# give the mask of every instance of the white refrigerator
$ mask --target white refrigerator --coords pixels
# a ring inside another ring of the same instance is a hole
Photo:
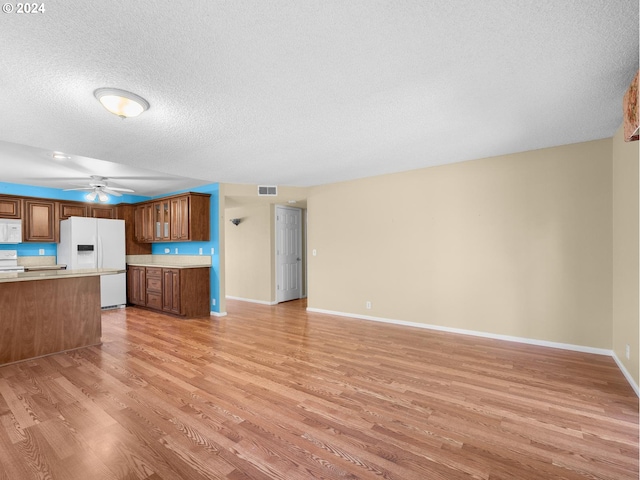
[[[57,251],[57,259],[58,263],[67,265],[67,269],[106,268],[122,270],[126,270],[125,247],[125,224],[123,220],[77,217],[71,217],[60,222],[60,240]],[[126,273],[111,275],[104,275],[100,277],[101,289],[101,308],[126,305]]]

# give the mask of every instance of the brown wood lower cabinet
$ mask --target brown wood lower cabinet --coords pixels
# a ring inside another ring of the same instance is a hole
[[[186,317],[195,317],[208,316],[210,311],[209,306],[210,287],[209,276],[210,267],[183,268],[128,266],[128,300],[131,304]]]
[[[163,292],[162,299],[163,297],[162,309],[165,311],[176,314],[181,314],[181,290],[180,281],[181,279],[180,270],[172,269],[163,269]]]
[[[145,277],[146,275],[146,267],[130,266],[127,272],[127,285],[128,303],[135,305],[140,305],[144,306],[146,303],[145,299],[146,283]]]
[[[162,309],[163,303],[162,268],[154,268],[146,267],[146,288],[145,303],[147,307],[159,310]]]

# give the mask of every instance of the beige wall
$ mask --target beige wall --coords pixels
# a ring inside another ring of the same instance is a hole
[[[639,377],[639,250],[639,167],[639,141],[627,143],[623,141],[622,127],[613,138],[613,351],[634,379],[637,386],[640,382]],[[630,359],[626,360],[625,347],[628,343],[631,351]]]
[[[269,303],[272,299],[273,284],[272,265],[273,248],[272,237],[272,206],[268,204],[255,205],[225,209],[225,270],[226,296],[234,297]],[[230,218],[241,218],[241,222],[237,227],[230,223]]]
[[[308,199],[308,306],[313,308],[606,349],[612,346],[612,139],[601,140],[311,188]],[[365,301],[372,301],[372,309],[365,309]]]

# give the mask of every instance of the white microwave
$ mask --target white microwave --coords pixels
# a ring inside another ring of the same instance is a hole
[[[22,242],[22,220],[8,219],[0,219],[0,244],[16,244]]]

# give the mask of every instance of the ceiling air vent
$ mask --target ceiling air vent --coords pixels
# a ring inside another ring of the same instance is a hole
[[[261,196],[277,196],[277,186],[269,186],[259,185],[258,188],[258,195]]]

